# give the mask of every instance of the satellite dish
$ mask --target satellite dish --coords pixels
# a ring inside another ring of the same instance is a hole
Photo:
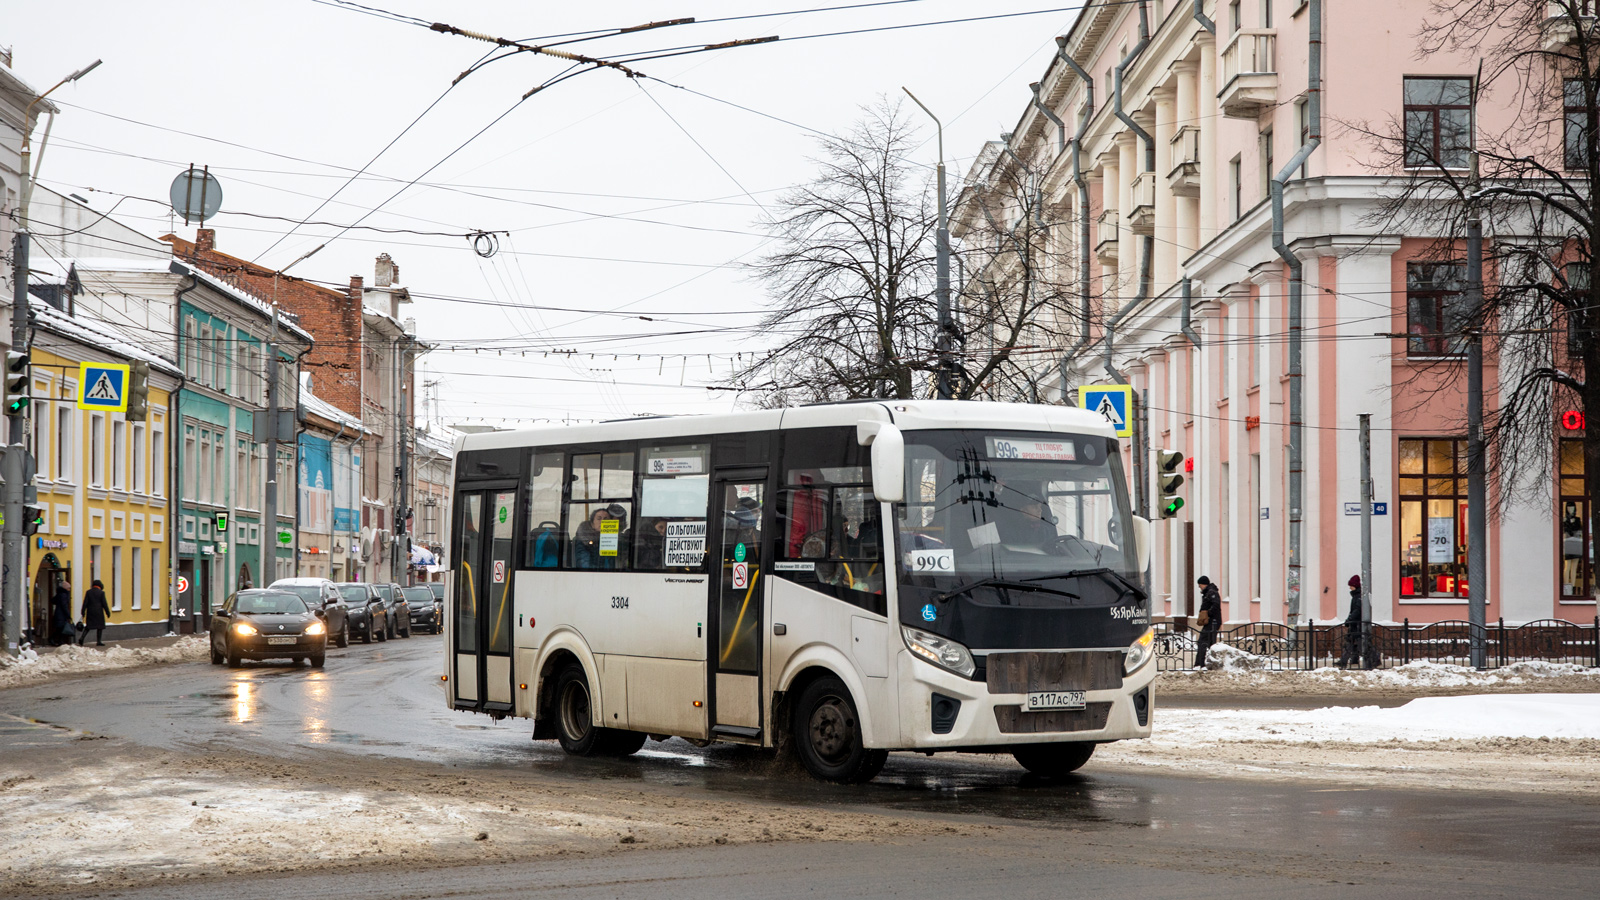
[[[183,216],[186,225],[195,220],[202,224],[218,212],[222,202],[223,192],[219,181],[208,173],[208,166],[201,170],[192,166],[175,178],[170,190],[171,205],[175,213]]]

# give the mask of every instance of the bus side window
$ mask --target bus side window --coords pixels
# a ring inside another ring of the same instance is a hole
[[[566,512],[568,527],[568,564],[571,568],[624,570],[629,568],[633,517],[634,452],[579,453],[573,456],[571,480],[571,496]]]
[[[707,513],[709,498],[709,471],[706,442],[691,445],[644,447],[642,451],[639,516],[634,542],[635,569],[649,571],[704,572]]]
[[[555,568],[559,566],[562,554],[562,536],[561,524],[564,459],[562,453],[534,451],[524,494],[525,520],[529,530],[523,551],[522,568]]]

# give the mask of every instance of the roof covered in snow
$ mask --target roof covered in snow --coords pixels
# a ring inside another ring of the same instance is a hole
[[[272,314],[272,307],[260,298],[212,274],[197,266],[175,258],[171,263],[175,271],[193,276],[209,286],[242,303],[255,309],[270,320]],[[279,326],[307,343],[314,343],[314,337],[292,321],[290,314],[279,311]]]
[[[81,315],[71,316],[47,304],[36,302],[31,305],[35,315],[35,323],[38,328],[85,345],[102,349],[117,356],[149,363],[152,369],[178,378],[183,374],[175,365],[151,350],[137,344],[134,339],[113,325]]]

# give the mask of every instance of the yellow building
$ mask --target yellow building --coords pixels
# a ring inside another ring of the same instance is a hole
[[[154,351],[172,344],[172,337],[142,331],[133,335],[104,322],[70,314],[34,298],[35,328],[31,354],[32,398],[29,443],[35,457],[38,500],[44,509],[43,524],[26,545],[31,625],[42,639],[49,639],[51,597],[63,582],[71,581],[72,622],[80,621],[83,595],[95,578],[102,581],[112,613],[107,622],[106,639],[153,636],[167,633],[173,595],[170,514],[172,500],[170,399],[179,386],[180,371]],[[134,361],[149,363],[148,411],[144,421],[128,421],[125,413],[80,409],[77,405],[80,363],[128,364]]]

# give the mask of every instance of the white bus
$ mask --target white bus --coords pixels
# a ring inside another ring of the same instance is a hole
[[[534,734],[578,755],[633,754],[650,738],[792,747],[809,772],[822,779],[857,783],[875,777],[891,750],[1008,752],[1031,771],[1058,776],[1084,765],[1097,743],[1150,735],[1154,670],[1149,600],[1140,586],[1150,525],[1131,513],[1117,438],[1104,417],[1072,408],[951,401],[869,401],[704,417],[668,417],[465,436],[456,448],[451,572],[446,611],[446,695],[452,709],[534,719]]]

